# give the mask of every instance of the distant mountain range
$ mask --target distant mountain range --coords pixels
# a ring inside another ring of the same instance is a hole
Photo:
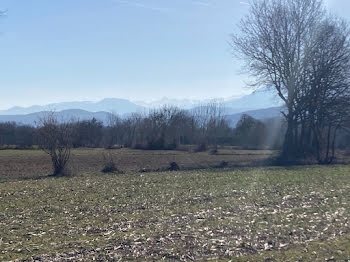
[[[228,114],[235,114],[241,112],[254,110],[266,108],[277,107],[282,106],[281,99],[275,95],[274,90],[269,90],[265,88],[261,88],[250,94],[237,99],[234,99],[224,102],[224,105]]]
[[[164,98],[157,100],[149,102],[139,101],[134,101],[134,103],[140,106],[147,108],[159,108],[163,106],[169,105],[178,107],[184,109],[190,109],[206,101],[186,99],[172,99],[165,97]]]
[[[58,120],[68,120],[66,121],[73,120],[90,120],[94,118],[101,121],[106,125],[110,119],[111,113],[102,111],[98,112],[91,112],[83,110],[77,109],[69,109],[71,110],[66,110],[55,112],[55,116],[56,116]],[[34,125],[40,121],[40,119],[48,115],[49,111],[42,111],[38,112],[29,114],[17,115],[0,115],[0,122],[15,122],[19,124],[30,125]]]
[[[50,104],[42,106],[20,107],[14,107],[7,110],[0,110],[0,122],[12,121],[23,124],[34,124],[41,117],[45,115],[48,111],[52,111],[56,112],[57,117],[61,119],[73,119],[86,120],[94,118],[103,122],[107,123],[109,117],[112,112],[123,116],[135,112],[146,112],[152,108],[158,108],[167,105],[176,106],[183,109],[188,110],[195,108],[199,105],[204,105],[211,100],[199,101],[200,100],[179,99],[171,99],[165,98],[151,103],[133,102],[125,99],[111,98],[107,98],[97,102],[86,101],[78,102],[67,102]],[[243,113],[245,113],[257,119],[263,119],[276,117],[280,115],[281,107],[280,100],[270,91],[266,89],[260,89],[250,94],[242,97],[225,100],[213,100],[221,102],[225,109],[225,114],[234,127],[236,125]]]
[[[21,107],[17,106],[6,110],[0,110],[0,115],[21,115],[35,113],[43,111],[53,111],[57,112],[65,110],[78,109],[93,112],[105,111],[106,112],[112,112],[121,115],[137,112],[141,112],[151,108],[158,108],[166,105],[170,105],[185,109],[190,109],[202,104],[205,104],[211,101],[219,101],[225,107],[228,114],[237,113],[250,110],[280,106],[280,101],[274,94],[274,93],[265,89],[260,89],[250,94],[242,97],[225,100],[205,100],[175,99],[163,98],[163,99],[148,103],[144,102],[132,102],[126,99],[112,98],[107,98],[98,102],[84,101],[69,102],[55,103],[42,106],[36,105],[28,107]]]
[[[19,115],[30,114],[45,111],[52,111],[59,112],[65,110],[77,109],[92,112],[97,112],[101,111],[110,112],[116,113],[122,115],[127,114],[133,112],[139,112],[145,110],[145,108],[141,106],[135,104],[125,99],[111,98],[107,98],[97,102],[86,101],[76,102],[69,102],[55,103],[42,106],[37,105],[29,107],[13,107],[7,110],[0,110],[0,115]]]

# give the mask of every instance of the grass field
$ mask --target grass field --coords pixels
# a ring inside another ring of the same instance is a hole
[[[269,158],[277,153],[273,151],[265,150],[241,150],[221,149],[218,154],[212,155],[208,152],[195,153],[184,151],[164,151],[166,150],[153,151],[135,150],[123,148],[116,150],[92,149],[77,149],[72,151],[71,164],[72,169],[77,173],[87,173],[98,172],[103,169],[103,153],[109,153],[113,155],[118,168],[126,172],[133,173],[138,172],[142,169],[150,171],[155,171],[164,170],[169,167],[169,163],[174,161],[177,162],[182,169],[193,169],[213,167],[220,165],[221,161],[226,161],[229,166],[245,166],[260,165]],[[5,178],[34,178],[49,175],[52,171],[51,163],[48,155],[39,150],[0,150],[0,179]]]
[[[350,257],[350,166],[320,167],[315,167],[215,169],[174,172],[130,173],[119,175],[104,175],[98,172],[85,173],[72,178],[2,179],[0,183],[0,261],[14,260],[23,261],[75,261],[108,260],[113,261],[133,259],[140,260],[190,260],[273,261],[348,261]],[[28,157],[35,157],[33,152],[29,152]]]

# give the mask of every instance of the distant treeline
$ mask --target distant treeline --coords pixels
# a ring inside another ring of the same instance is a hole
[[[100,147],[109,148],[119,146],[137,149],[156,150],[166,150],[180,149],[193,144],[196,151],[204,151],[208,149],[226,145],[239,147],[243,149],[278,149],[282,148],[286,126],[282,119],[272,119],[261,121],[255,119],[247,115],[243,115],[236,127],[232,127],[223,114],[224,110],[215,104],[198,107],[191,111],[182,110],[175,107],[165,107],[146,114],[133,114],[126,118],[122,118],[116,115],[111,115],[108,125],[104,125],[101,121],[94,119],[82,121],[69,121],[64,124],[70,128],[72,147],[76,148],[83,147],[96,148]],[[11,123],[0,123],[0,144],[2,148],[13,146],[20,148],[29,148],[38,144],[37,135],[42,128]],[[346,147],[350,145],[350,136],[344,133],[339,136],[338,146]]]

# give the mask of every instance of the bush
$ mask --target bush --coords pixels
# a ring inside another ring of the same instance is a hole
[[[179,171],[180,169],[179,165],[175,162],[171,162],[170,164],[169,171]]]
[[[70,158],[72,145],[75,134],[72,122],[59,122],[54,112],[50,112],[43,117],[39,121],[39,127],[37,131],[37,140],[40,148],[46,153],[50,156],[53,168],[53,175],[63,175],[67,164]]]
[[[111,153],[103,153],[103,157],[104,165],[102,170],[100,170],[104,173],[123,173],[122,171],[118,169],[114,159]]]
[[[227,161],[223,161],[219,164],[218,168],[224,168],[228,167],[229,163]]]

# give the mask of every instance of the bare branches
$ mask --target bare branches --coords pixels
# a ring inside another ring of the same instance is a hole
[[[344,123],[344,113],[342,109],[349,108],[350,68],[350,50],[349,29],[345,22],[335,17],[326,17],[322,0],[252,0],[250,14],[242,20],[240,25],[241,33],[233,36],[232,45],[243,60],[249,73],[255,77],[258,85],[272,85],[281,99],[285,102],[288,112],[285,116],[288,126],[285,139],[284,154],[288,157],[295,158],[297,154],[304,154],[313,145],[317,145],[315,151],[320,162],[329,162],[329,154],[330,144],[334,144],[337,131]],[[320,151],[326,151],[326,157],[320,155]],[[313,130],[312,134],[309,130]]]
[[[55,116],[54,112],[49,112],[46,116],[42,117],[39,122],[38,137],[38,143],[41,149],[48,154],[51,158],[54,172],[53,175],[57,175],[62,174],[70,157],[73,139],[73,133],[74,128],[70,122],[59,122]]]
[[[287,106],[292,106],[296,91],[302,83],[303,59],[305,56],[306,44],[305,40],[312,29],[317,23],[323,12],[321,1],[317,0],[295,0],[291,1],[273,0],[264,0],[260,1],[254,0],[251,4],[250,14],[240,22],[240,34],[234,35],[232,39],[232,45],[238,55],[242,58],[249,73],[255,78],[258,85],[274,85],[278,94]]]

